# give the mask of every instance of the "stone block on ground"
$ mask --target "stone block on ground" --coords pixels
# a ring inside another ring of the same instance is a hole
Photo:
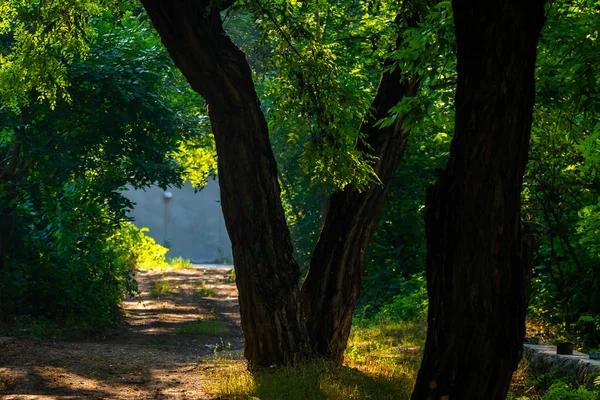
[[[556,346],[545,344],[534,345],[525,343],[523,359],[529,361],[529,368],[531,372],[537,375],[551,373],[555,371],[562,377],[567,377],[571,382],[583,383],[589,375],[593,373],[600,374],[600,361],[596,360],[590,360],[588,355],[574,350],[573,355],[564,355],[556,354]]]

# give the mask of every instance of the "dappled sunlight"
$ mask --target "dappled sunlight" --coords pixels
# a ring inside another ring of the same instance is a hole
[[[357,326],[353,328],[345,357],[345,363],[341,365],[321,360],[308,361],[293,367],[259,371],[252,373],[246,370],[246,363],[242,361],[217,362],[215,369],[212,373],[214,382],[210,387],[215,398],[250,398],[254,396],[259,399],[330,399],[334,400],[359,399],[409,399],[420,363],[422,348],[425,338],[425,331],[422,323],[399,323],[365,327]]]
[[[232,361],[225,364],[218,365],[212,373],[214,383],[209,388],[215,399],[220,398],[242,398],[277,399],[295,400],[316,399],[346,400],[375,399],[408,399],[415,379],[414,373],[411,369],[396,367],[395,369],[385,368],[374,369],[350,367],[320,360],[304,362],[294,367],[286,367],[273,370],[265,370],[252,373],[246,370],[246,362]]]
[[[19,398],[30,395],[37,400],[47,394],[51,398],[112,398],[125,399],[154,398],[158,395],[168,398],[177,398],[183,395],[193,398],[199,398],[204,395],[206,380],[196,378],[191,386],[183,382],[185,375],[195,368],[188,363],[171,364],[168,368],[149,368],[139,365],[134,368],[124,368],[120,363],[95,365],[93,369],[83,369],[72,365],[63,367],[51,365],[39,365],[30,367],[10,368],[0,368],[0,380],[5,391],[12,388],[27,387],[32,388],[27,392],[23,392],[10,396],[3,396],[2,399]],[[152,389],[147,386],[151,383],[161,389]],[[113,378],[107,381],[105,377],[106,372]],[[110,390],[106,391],[108,385],[110,385]]]
[[[0,392],[3,398],[25,398],[29,396],[55,398],[99,399],[182,398],[205,399],[209,377],[205,374],[198,376],[197,371],[203,371],[210,363],[221,361],[224,354],[239,359],[243,343],[236,300],[232,300],[237,294],[233,282],[214,289],[217,297],[207,298],[195,295],[194,291],[204,280],[204,286],[212,289],[212,283],[224,279],[225,271],[195,269],[137,273],[141,296],[123,302],[125,316],[120,328],[95,339],[66,342],[44,342],[32,340],[15,340],[7,342],[0,353]],[[177,289],[160,298],[150,298],[150,289],[157,279],[164,279]]]

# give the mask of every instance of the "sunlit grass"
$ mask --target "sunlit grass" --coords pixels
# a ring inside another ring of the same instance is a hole
[[[239,361],[229,362],[226,369],[220,369],[213,377],[214,390],[217,398],[222,399],[262,399],[311,400],[330,399],[334,400],[385,399],[408,399],[413,383],[412,373],[408,374],[396,374],[392,376],[386,374],[366,373],[358,369],[321,360],[314,360],[298,364],[294,367],[287,367],[251,373],[245,369],[245,363]]]
[[[184,259],[181,257],[178,257],[174,258],[167,258],[166,263],[167,261],[168,268],[174,270],[184,269],[188,269],[193,268],[193,265],[190,260],[186,259]]]
[[[374,400],[387,399],[408,400],[415,383],[421,359],[427,328],[425,323],[393,323],[382,322],[369,326],[359,326],[352,329],[343,365],[318,359],[301,363],[295,366],[251,372],[247,371],[245,362],[238,360],[218,360],[212,380],[211,394],[217,399],[284,400],[338,400],[367,399]],[[524,360],[514,374],[508,400],[537,400],[562,399],[567,397],[552,397],[556,393],[566,393],[570,396],[580,395],[584,397],[568,397],[574,399],[591,399],[589,393],[596,393],[600,386],[600,380],[588,383],[588,389],[572,387],[567,390],[558,388],[560,377],[547,374],[536,376],[531,373],[528,363]]]
[[[236,277],[235,269],[233,267],[225,276],[226,281],[228,282],[235,283]]]
[[[333,400],[372,399],[408,399],[415,381],[420,359],[420,350],[424,340],[424,329],[422,325],[408,324],[393,324],[367,328],[359,327],[353,329],[346,354],[346,360],[343,365],[321,360],[308,361],[293,367],[287,367],[251,373],[245,370],[245,364],[239,361],[226,363],[214,378],[214,391],[218,399],[287,399],[292,400],[329,399]]]
[[[181,257],[176,257],[174,258],[165,258],[164,260],[158,261],[155,259],[150,260],[139,263],[137,268],[140,270],[149,271],[169,271],[185,269],[190,269],[194,267],[190,260],[184,259]]]
[[[161,278],[153,284],[150,290],[150,297],[155,298],[159,299],[164,295],[171,293],[172,289],[168,281],[165,280]]]
[[[193,293],[197,296],[202,297],[207,297],[212,298],[216,296],[216,292],[207,284],[205,280],[202,280],[199,286],[195,286],[195,289]]]

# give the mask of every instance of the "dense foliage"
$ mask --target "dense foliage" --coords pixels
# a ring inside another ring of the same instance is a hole
[[[135,290],[132,265],[158,262],[165,254],[123,221],[130,204],[119,192],[123,187],[178,184],[185,169],[193,184],[201,187],[209,175],[217,173],[215,149],[202,99],[193,94],[176,70],[143,13],[130,4],[111,14],[112,1],[40,2],[10,0],[0,4],[0,198],[1,230],[0,307],[3,316],[32,315],[103,325],[116,321],[122,293]],[[248,55],[268,122],[278,163],[288,223],[292,231],[297,259],[305,270],[327,210],[327,195],[350,184],[360,188],[377,181],[372,168],[374,160],[359,149],[363,139],[358,129],[373,98],[382,63],[399,33],[405,44],[391,55],[399,67],[423,78],[419,95],[398,104],[380,124],[390,124],[398,114],[409,111],[412,130],[409,146],[387,199],[378,228],[365,259],[362,301],[358,315],[388,320],[422,320],[426,311],[424,207],[425,189],[434,182],[446,160],[452,137],[456,66],[451,3],[439,2],[412,27],[405,23],[410,10],[421,3],[406,2],[404,10],[397,2],[251,1],[240,1],[225,18],[227,30]],[[530,315],[555,337],[568,338],[587,348],[600,347],[600,186],[599,182],[600,110],[600,63],[598,3],[592,0],[552,1],[539,45],[536,100],[530,157],[523,194],[523,218],[531,248],[534,271],[532,278]],[[156,252],[140,255],[130,249],[141,242]]]
[[[164,259],[164,253],[130,225],[124,225],[127,210],[133,205],[121,194],[126,186],[140,188],[154,183],[162,187],[180,184],[185,171],[194,169],[196,183],[200,186],[212,169],[210,162],[199,168],[192,162],[176,162],[174,158],[184,150],[207,142],[206,160],[214,160],[210,137],[205,135],[206,127],[199,124],[202,112],[203,101],[191,91],[176,70],[145,17],[134,10],[113,15],[105,13],[94,17],[74,9],[75,21],[88,21],[77,39],[80,51],[67,58],[71,43],[58,34],[44,56],[54,57],[59,68],[44,84],[53,85],[53,90],[30,86],[25,88],[1,78],[5,95],[15,94],[8,107],[0,108],[1,165],[0,200],[2,220],[1,234],[0,305],[4,319],[20,315],[67,321],[83,327],[109,325],[119,320],[121,296],[135,292],[134,267]],[[25,14],[17,25],[10,25],[5,28],[2,68],[9,68],[13,60],[32,57],[19,32],[34,22],[27,19],[30,14],[38,19],[46,11],[29,5],[14,10]]]
[[[319,232],[327,195],[345,180],[331,177],[348,175],[344,165],[333,153],[356,143],[357,127],[376,85],[377,68],[392,37],[390,5],[378,2],[373,4],[248,2],[249,6],[229,19],[229,30],[249,56],[257,73],[257,83],[271,127],[274,145],[280,168],[287,213],[299,262],[306,267]],[[530,317],[542,323],[557,337],[567,337],[589,347],[599,345],[598,290],[597,202],[598,70],[598,30],[597,5],[592,1],[554,2],[548,6],[548,19],[538,48],[537,93],[529,167],[525,179],[523,217],[531,248],[535,268],[532,278]],[[415,110],[415,124],[406,156],[398,171],[396,181],[389,194],[380,223],[365,260],[361,315],[378,315],[393,319],[423,317],[413,309],[422,307],[423,275],[425,256],[423,216],[425,190],[437,177],[436,171],[445,164],[452,135],[455,70],[453,27],[449,4],[442,1],[415,29],[402,28],[406,46],[394,54],[398,62],[427,76]],[[335,170],[324,170],[319,167],[331,155],[337,161],[324,163]],[[339,98],[353,105],[340,107]],[[246,35],[235,35],[237,26]],[[337,79],[328,80],[333,70]],[[341,120],[350,125],[334,125]],[[324,61],[315,64],[313,56]]]
[[[572,339],[588,347],[600,346],[600,300],[598,293],[600,278],[598,244],[598,217],[597,210],[600,193],[598,185],[598,141],[600,109],[598,86],[600,82],[598,39],[600,27],[597,15],[597,3],[590,1],[579,1],[574,3],[558,3],[549,9],[548,23],[540,41],[537,72],[538,92],[532,135],[532,146],[523,195],[524,201],[524,222],[530,235],[534,265],[531,305],[532,317],[559,328],[554,334]]]

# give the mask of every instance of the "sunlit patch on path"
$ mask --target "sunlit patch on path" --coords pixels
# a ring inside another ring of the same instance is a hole
[[[74,341],[54,342],[19,339],[7,341],[0,349],[0,398],[6,399],[208,399],[213,358],[225,352],[238,354],[243,345],[237,302],[237,292],[225,269],[194,268],[175,270],[142,272],[137,275],[141,296],[123,301],[125,316],[121,327],[98,338]],[[151,290],[158,281],[161,290]],[[202,297],[208,293],[213,297]]]

